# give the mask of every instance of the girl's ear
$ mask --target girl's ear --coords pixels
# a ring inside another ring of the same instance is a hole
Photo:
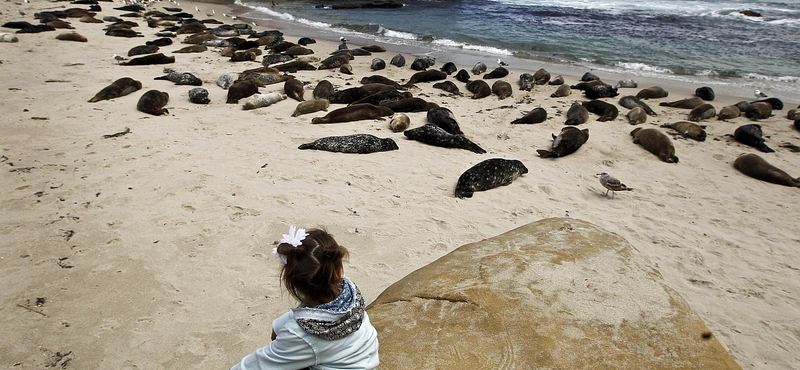
[[[337,271],[337,278],[341,280],[343,275],[343,267],[340,267]]]

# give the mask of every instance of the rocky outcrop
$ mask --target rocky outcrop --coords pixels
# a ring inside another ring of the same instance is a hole
[[[741,369],[678,293],[665,285],[658,271],[624,239],[587,222],[568,218],[555,218],[538,221],[486,240],[462,246],[436,261],[414,272],[386,289],[368,308],[371,321],[379,332],[381,369]]]

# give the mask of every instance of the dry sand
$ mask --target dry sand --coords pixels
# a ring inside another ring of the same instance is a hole
[[[105,36],[101,25],[72,21],[76,31],[88,37],[87,44],[54,39],[61,31],[18,35],[19,43],[0,43],[0,161],[2,177],[0,184],[0,279],[5,287],[0,292],[0,368],[31,369],[52,365],[78,369],[225,369],[269,340],[271,320],[295,304],[278,283],[278,267],[269,250],[290,225],[327,228],[352,254],[345,271],[360,287],[368,303],[392,283],[459,246],[491,237],[542,218],[567,215],[589,221],[624,237],[658,268],[667,284],[681,293],[735,358],[746,369],[787,369],[800,367],[800,239],[798,232],[800,189],[769,184],[742,175],[731,166],[738,154],[757,151],[728,137],[746,118],[704,121],[709,137],[704,143],[672,136],[680,164],[666,164],[631,141],[624,107],[613,122],[597,122],[595,114],[580,128],[589,128],[590,140],[575,154],[554,160],[539,158],[536,149],[547,148],[564,124],[564,114],[573,101],[585,99],[578,91],[565,98],[549,98],[555,86],[537,86],[534,92],[517,91],[508,99],[454,97],[423,83],[410,92],[454,111],[465,134],[488,151],[485,155],[425,145],[388,130],[388,119],[321,125],[309,123],[317,114],[289,117],[298,103],[290,99],[251,112],[224,102],[226,92],[214,83],[221,74],[259,67],[261,62],[232,63],[212,49],[201,54],[179,54],[168,67],[198,75],[210,93],[211,105],[190,104],[186,87],[155,79],[165,66],[120,66],[110,58],[156,37],[142,19],[138,28],[147,37],[130,39]],[[482,160],[496,157],[521,160],[530,171],[508,186],[474,194],[472,199],[458,199],[452,194],[459,174]],[[297,146],[321,137],[365,132],[395,139],[400,150],[366,155],[297,150]],[[800,144],[800,134],[785,116],[799,101],[783,100],[787,107],[761,123],[775,153],[760,155],[795,176],[800,175],[800,155],[779,146],[785,142]],[[330,70],[296,72],[295,76],[306,84],[306,97],[319,80],[328,79],[340,88],[359,85],[373,57],[355,57],[353,77]],[[687,110],[657,107],[658,102],[689,97],[694,88],[656,81],[670,91],[670,97],[649,102],[659,114],[641,126],[650,127],[686,119]],[[65,2],[0,2],[1,21],[33,20],[34,11],[73,7]],[[124,75],[142,81],[144,89],[120,98],[90,104],[86,101],[101,89]],[[150,88],[169,92],[169,116],[154,117],[135,110],[138,98]],[[607,171],[637,190],[608,199],[595,174]],[[508,124],[536,106],[545,108],[550,118],[537,126]],[[379,73],[396,80],[408,79],[414,71],[391,66]],[[322,59],[336,48],[336,43],[319,39],[311,46]],[[712,102],[716,108],[750,98],[745,90],[741,95],[727,94]],[[409,113],[412,129],[427,122],[424,113]],[[104,1],[98,17],[122,14]],[[261,92],[282,91],[282,83],[260,88]],[[183,46],[177,42],[160,50],[167,55]],[[582,71],[565,77],[569,84],[576,83]],[[516,86],[520,70],[504,79]],[[102,138],[127,129],[131,133],[114,138]],[[495,55],[481,57],[492,69]],[[373,54],[388,61],[395,52]],[[622,77],[599,74],[610,83]],[[640,89],[623,89],[620,96],[636,93]],[[183,9],[194,9],[194,4],[181,2]]]

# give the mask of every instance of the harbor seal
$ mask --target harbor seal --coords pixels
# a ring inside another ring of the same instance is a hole
[[[403,55],[399,54],[397,54],[390,60],[390,64],[395,66],[398,67],[403,67],[406,63],[406,61]]]
[[[395,101],[413,97],[411,93],[389,88],[391,89],[382,90],[371,94],[364,98],[354,102],[350,104],[370,103],[371,104],[379,105],[384,102],[389,101]]]
[[[513,90],[511,84],[505,81],[501,80],[496,80],[491,87],[492,93],[498,96],[499,99],[501,100],[506,98],[512,96]]]
[[[105,87],[87,102],[96,102],[104,100],[108,100],[127,95],[133,92],[140,90],[142,87],[142,83],[129,77],[125,77],[118,79],[108,86]]]
[[[486,151],[463,135],[454,135],[449,133],[440,127],[429,123],[417,128],[404,130],[403,134],[409,139],[431,145],[446,148],[455,148],[468,150],[478,154],[484,154]]]
[[[255,94],[258,93],[258,86],[251,81],[247,80],[241,81],[237,81],[230,86],[227,93],[227,97],[226,104],[237,104],[240,99],[246,98]]]
[[[601,79],[596,75],[590,72],[585,72],[580,79],[580,81],[586,82],[591,81],[597,81]]]
[[[511,184],[516,179],[529,171],[520,160],[510,160],[499,158],[491,158],[483,161],[466,170],[458,179],[455,189],[455,196],[459,198],[471,198],[476,191],[483,191]]]
[[[562,128],[562,129],[558,136],[552,135],[554,140],[552,144],[551,149],[547,150],[541,149],[537,150],[537,151],[541,158],[552,158],[563,157],[577,151],[589,138],[589,132],[587,128],[582,130],[572,126],[567,126]]]
[[[454,135],[463,134],[453,112],[449,109],[444,107],[437,107],[429,110],[427,113],[427,118],[428,122],[437,126],[443,129],[447,132]]]
[[[424,71],[426,70],[435,64],[435,58],[429,57],[418,57],[414,60],[410,66],[410,69],[418,71]]]
[[[794,187],[800,187],[800,178],[793,178],[786,172],[772,165],[756,154],[749,153],[740,155],[734,162],[734,167],[744,174],[750,177],[771,183]]]
[[[763,102],[755,102],[750,104],[746,107],[744,112],[745,116],[751,120],[768,119],[772,114],[772,106],[767,103]]]
[[[474,80],[467,83],[466,86],[467,90],[473,93],[472,99],[479,99],[484,98],[491,95],[492,93],[491,87],[483,80]]]
[[[762,99],[758,100],[752,103],[766,103],[770,105],[774,110],[782,110],[784,106],[783,102],[779,99],[774,97],[769,97],[771,98]]]
[[[664,106],[676,108],[687,109],[693,109],[701,105],[706,103],[702,98],[698,97],[692,97],[670,102],[661,102],[658,106]]]
[[[159,115],[167,115],[169,114],[168,110],[164,108],[169,100],[169,96],[168,93],[155,90],[149,90],[141,96],[137,104],[137,110],[149,114],[158,116]]]
[[[291,61],[296,58],[292,56],[276,53],[271,53],[263,55],[262,60],[262,66],[270,66],[274,64],[283,63]],[[313,71],[317,69],[316,67],[313,67]]]
[[[545,121],[547,117],[547,113],[545,109],[540,107],[536,107],[524,116],[512,121],[511,124],[537,124]]]
[[[85,36],[80,34],[76,32],[65,32],[67,33],[62,33],[56,36],[56,40],[66,41],[87,42],[88,40]]]
[[[740,116],[741,112],[739,108],[735,105],[730,105],[722,108],[719,112],[717,116],[718,120],[724,120],[736,118]]]
[[[190,102],[197,104],[209,104],[210,100],[208,97],[209,92],[203,88],[192,88],[188,93]]]
[[[432,70],[434,69],[417,72],[413,74],[405,85],[405,87],[414,87],[416,83],[424,82],[428,82],[444,80],[447,78],[447,74],[439,70]]]
[[[293,99],[299,102],[304,102],[304,86],[302,82],[296,79],[289,79],[284,82],[284,92],[288,97]]]
[[[624,107],[630,109],[634,109],[635,107],[639,107],[643,109],[646,114],[653,116],[658,115],[645,103],[631,94],[620,99],[619,104]]]
[[[548,82],[546,83],[549,85],[557,85],[559,86],[565,84],[565,80],[563,76],[561,75],[557,75],[557,76],[553,78]]]
[[[298,149],[304,150],[311,149],[333,152],[357,154],[366,154],[400,149],[392,138],[382,138],[369,134],[352,134],[352,135],[323,137],[310,143],[300,145]]]
[[[175,50],[171,53],[197,53],[204,52],[208,50],[208,47],[204,45],[190,45],[177,50]]]
[[[679,121],[674,123],[661,125],[661,127],[670,128],[678,132],[683,136],[699,141],[705,141],[707,134],[702,127],[692,122],[683,121]]]
[[[596,80],[592,80],[594,81],[580,82],[579,83],[569,86],[573,89],[584,91],[591,87],[596,86],[606,86],[609,88],[613,87],[612,86],[603,82],[604,81]]]
[[[529,73],[521,73],[519,79],[518,83],[520,91],[533,91],[535,84],[536,86],[536,82],[533,75]]]
[[[665,98],[669,95],[668,91],[663,88],[659,86],[653,86],[640,90],[635,96],[640,99],[652,99]]]
[[[619,112],[618,108],[614,105],[600,100],[594,100],[590,101],[581,103],[591,113],[597,114],[601,116],[596,121],[603,122],[610,121],[616,119],[618,116]]]
[[[403,113],[395,113],[392,117],[389,124],[390,128],[393,132],[402,132],[406,130],[410,125],[410,120],[408,116]]]
[[[762,152],[768,153],[775,152],[773,149],[766,145],[765,141],[763,138],[763,132],[761,126],[758,124],[747,124],[737,128],[735,131],[733,136],[735,140],[741,143],[755,148]]]
[[[633,137],[633,142],[642,146],[643,148],[659,157],[663,161],[669,163],[678,163],[679,159],[675,155],[675,149],[669,137],[657,129],[653,128],[643,128],[639,127],[630,132]]]
[[[603,84],[589,87],[584,91],[585,96],[590,99],[596,99],[612,97],[619,95],[618,90],[615,88],[608,85]]]
[[[317,84],[312,93],[313,99],[325,99],[335,91],[334,87],[330,81],[326,80],[320,80]]]
[[[223,89],[227,90],[228,89],[232,86],[234,82],[236,82],[238,77],[235,74],[231,73],[224,73],[217,78],[216,84]]]
[[[483,79],[495,79],[502,78],[508,76],[509,72],[506,68],[502,67],[498,67],[488,73],[483,75]]]
[[[633,125],[644,123],[647,119],[647,115],[643,108],[636,106],[628,112],[627,117],[630,124]]]
[[[538,69],[533,75],[534,80],[536,85],[544,85],[549,83],[551,78],[551,74],[543,68]]]
[[[437,103],[429,102],[421,98],[412,97],[393,101],[385,101],[379,104],[382,106],[387,107],[394,112],[426,112],[434,108],[439,107]]]
[[[457,66],[452,62],[446,62],[440,69],[441,71],[447,73],[445,74],[450,75],[458,70]]]
[[[712,105],[708,104],[703,104],[692,109],[688,115],[688,119],[691,121],[699,121],[711,118],[716,116],[716,109]]]
[[[577,125],[582,124],[587,122],[589,117],[589,113],[587,109],[579,102],[574,102],[569,109],[566,116],[566,125]]]
[[[330,104],[327,99],[313,99],[306,101],[300,102],[291,116],[294,117],[300,116],[300,115],[312,113],[320,111],[327,110]]]
[[[463,83],[467,83],[470,81],[470,77],[469,73],[464,69],[462,69],[456,74],[455,79]]]
[[[431,87],[443,90],[449,93],[454,94],[460,95],[461,93],[457,85],[451,81],[442,81],[444,82],[440,82],[433,84],[433,86]]]
[[[386,68],[386,64],[384,60],[380,58],[375,58],[371,61],[371,65],[370,67],[373,71],[385,69]]]
[[[278,92],[269,92],[271,93],[261,94],[257,93],[243,99],[243,103],[242,110],[251,110],[266,107],[278,102],[286,99],[288,95]]]
[[[700,87],[695,90],[695,94],[698,98],[699,97],[705,101],[713,101],[715,98],[715,94],[712,88],[707,86],[703,86],[705,87]]]
[[[244,50],[240,51],[234,51],[229,60],[231,62],[254,61],[255,61],[258,55],[255,51],[249,50]]]
[[[186,72],[178,72],[173,69],[169,68],[164,68],[163,71],[166,75],[154,78],[154,80],[167,80],[174,83],[176,85],[181,85],[202,86],[202,80],[190,73]]]
[[[572,91],[572,90],[569,85],[561,84],[551,95],[551,97],[565,97],[571,95]]]
[[[487,69],[487,65],[482,62],[478,62],[472,67],[471,71],[473,75],[478,75],[483,74]]]
[[[162,53],[157,53],[131,59],[127,62],[120,64],[122,65],[131,66],[148,65],[167,64],[175,62],[175,56],[166,56]]]
[[[395,113],[390,108],[371,104],[356,104],[333,110],[322,117],[316,117],[311,120],[313,124],[339,123],[344,122],[349,122],[362,120],[375,119],[386,116],[389,116]]]

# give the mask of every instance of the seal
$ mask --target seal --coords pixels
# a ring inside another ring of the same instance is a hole
[[[736,118],[740,116],[741,112],[739,108],[735,105],[730,105],[722,108],[717,116],[718,120],[724,120]]]
[[[270,66],[275,64],[289,62],[295,58],[292,56],[286,55],[278,53],[271,53],[265,54],[262,58],[262,66]],[[313,66],[314,70],[318,69]]]
[[[315,44],[316,42],[316,40],[312,38],[308,37],[301,37],[300,39],[299,37],[297,44],[302,46],[306,46],[310,44]]]
[[[659,86],[653,86],[640,90],[635,96],[640,99],[651,99],[664,98],[668,97],[669,93],[663,88]]]
[[[412,129],[406,129],[403,133],[408,139],[439,147],[465,149],[480,154],[486,153],[486,151],[463,135],[454,135],[449,133],[437,125],[431,124],[426,124],[420,127]]]
[[[637,88],[638,86],[638,82],[632,79],[622,79],[624,80],[619,80],[615,87],[620,88]]]
[[[427,118],[428,122],[440,127],[450,134],[456,135],[463,134],[452,111],[447,108],[441,107],[431,108],[427,113]]]
[[[181,85],[202,86],[202,80],[190,73],[186,72],[178,72],[170,68],[164,68],[163,71],[166,75],[154,78],[154,80],[167,80],[174,83],[176,85]]]
[[[371,61],[371,65],[370,67],[372,71],[381,70],[385,68],[386,68],[386,64],[384,60],[380,58],[375,58]]]
[[[8,33],[0,33],[0,42],[7,42],[14,43],[19,41],[19,40],[15,35]]]
[[[349,64],[344,64],[339,67],[339,72],[345,74],[349,75],[353,75],[353,66],[348,63]]]
[[[771,105],[772,109],[777,110],[782,110],[784,106],[783,102],[780,99],[772,97],[770,98],[762,99],[755,101],[761,103],[763,103],[761,102]]]
[[[304,102],[304,86],[302,82],[296,79],[289,79],[284,82],[284,92],[288,97],[293,99],[299,102]]]
[[[487,71],[487,66],[482,62],[478,62],[472,67],[471,71],[473,75],[478,75],[482,74]]]
[[[125,77],[118,79],[108,86],[106,86],[87,102],[96,102],[104,100],[108,100],[127,95],[133,92],[140,90],[142,87],[142,83],[129,77]]]
[[[733,136],[735,140],[741,143],[755,148],[762,152],[768,153],[775,152],[773,149],[766,145],[765,141],[763,138],[763,132],[761,126],[757,124],[747,124],[737,128],[735,131]]]
[[[403,67],[406,63],[406,61],[403,55],[399,54],[397,54],[390,60],[390,64],[395,66],[398,67]]]
[[[405,85],[405,87],[414,87],[416,83],[427,82],[445,80],[447,77],[447,73],[437,70],[425,70],[413,74]]]
[[[128,51],[127,56],[130,57],[138,55],[142,55],[156,53],[159,49],[159,47],[155,45],[140,45],[132,48]]]
[[[642,146],[643,148],[659,157],[663,161],[669,163],[678,163],[679,159],[675,155],[675,149],[669,137],[660,131],[654,128],[643,128],[639,127],[630,132],[633,137],[633,142]]]
[[[382,106],[387,107],[394,112],[426,112],[431,109],[438,107],[438,104],[431,102],[426,101],[421,98],[411,97],[413,98],[405,98],[400,100],[390,101],[385,101],[380,104]]]
[[[369,52],[384,52],[387,50],[383,47],[378,45],[365,45],[367,46],[363,46],[360,48]]]
[[[581,78],[580,81],[586,82],[591,81],[599,81],[600,79],[598,76],[590,72],[586,72]]]
[[[312,123],[315,124],[336,123],[357,121],[362,120],[374,119],[395,114],[390,108],[383,106],[379,106],[371,104],[356,104],[333,110],[322,117],[316,117],[312,119]]]
[[[433,88],[435,88],[443,90],[449,93],[454,94],[460,95],[461,93],[458,87],[451,81],[444,81],[437,83],[433,84]]]
[[[317,84],[312,93],[313,99],[325,99],[335,91],[335,90],[331,82],[327,80],[320,80]]]
[[[456,74],[455,79],[463,83],[467,83],[470,81],[470,77],[469,73],[464,69],[462,69]]]
[[[639,99],[634,96],[630,95],[620,98],[619,104],[624,107],[630,109],[634,109],[635,107],[639,107],[643,109],[648,115],[654,116],[658,115],[648,105]]]
[[[563,157],[577,151],[589,138],[589,132],[587,128],[582,130],[572,126],[567,126],[562,128],[562,129],[558,136],[552,135],[554,140],[550,150],[545,150],[543,149],[537,150],[541,158],[552,158]]]
[[[131,59],[125,63],[121,63],[121,65],[132,66],[142,65],[146,65],[167,64],[175,62],[175,56],[166,56],[162,53],[158,53],[156,54],[152,54],[136,58]]]
[[[467,83],[466,86],[467,90],[473,93],[472,99],[480,99],[491,95],[492,93],[491,87],[485,81],[481,80],[474,80]]]
[[[235,51],[230,57],[229,61],[233,62],[250,61],[255,61],[258,55],[255,51],[249,50],[245,50],[241,51]]]
[[[537,107],[530,111],[529,113],[522,117],[512,121],[511,124],[537,124],[545,121],[547,117],[547,113],[545,109],[540,107]]]
[[[282,63],[274,66],[275,69],[281,72],[296,73],[299,71],[312,71],[318,69],[308,61],[300,60],[299,59]],[[347,63],[342,64],[347,66]],[[266,65],[264,62],[262,65]]]
[[[387,89],[379,91],[371,94],[364,98],[350,104],[358,104],[367,103],[372,104],[379,105],[383,102],[388,101],[395,101],[413,97],[412,94],[408,92],[402,92],[392,88]]]
[[[286,74],[281,74],[276,70],[266,67],[258,68],[241,72],[237,81],[250,81],[260,88],[268,85],[286,81],[294,78],[294,76]]]
[[[208,47],[204,45],[190,45],[174,51],[172,52],[175,53],[198,53],[207,51]]]
[[[313,50],[300,45],[296,45],[290,47],[282,53],[288,55],[292,56],[307,55],[314,54]]]
[[[168,93],[155,90],[149,90],[141,96],[137,104],[137,110],[141,111],[141,112],[153,115],[167,115],[169,114],[168,110],[164,108],[169,100],[169,96]]]
[[[423,71],[432,66],[435,64],[435,59],[431,57],[417,57],[412,63],[410,67],[413,70],[419,71]]]
[[[266,94],[261,94],[257,93],[243,99],[243,110],[251,110],[266,107],[278,102],[286,99],[288,95],[277,92],[271,92]]]
[[[753,178],[771,183],[793,187],[800,187],[800,178],[793,178],[786,172],[772,165],[756,154],[749,153],[740,155],[734,162],[734,168],[746,175]]]
[[[334,92],[330,94],[327,98],[331,104],[350,104],[362,99],[363,99],[372,94],[372,93],[361,87],[353,87],[343,90]]]
[[[450,75],[458,70],[457,66],[452,62],[446,62],[440,69],[441,71],[447,73],[445,74]]]
[[[739,109],[742,112],[744,112],[750,103],[746,101],[740,101],[735,104]]]
[[[227,97],[226,104],[237,104],[239,100],[250,96],[258,93],[258,87],[254,82],[247,80],[242,81],[238,81],[232,84],[229,88],[227,93]]]
[[[647,119],[647,115],[643,108],[636,106],[628,112],[627,117],[630,124],[633,125],[644,123]]]
[[[692,122],[683,121],[679,121],[674,123],[661,125],[661,127],[670,128],[678,132],[683,136],[693,139],[697,141],[705,141],[707,134],[702,127]]]
[[[320,111],[327,110],[330,104],[327,99],[313,99],[306,101],[300,102],[291,116],[294,117],[300,116],[300,115],[312,113]]]
[[[532,74],[528,73],[522,73],[519,78],[518,85],[519,85],[519,89],[523,91],[532,91],[534,87],[536,84],[536,82]]]
[[[579,83],[569,86],[573,89],[584,91],[591,87],[596,86],[606,86],[611,89],[611,86],[599,80],[592,80],[594,81],[580,82]]]
[[[593,101],[583,102],[582,105],[591,113],[597,114],[601,116],[597,120],[600,122],[604,122],[613,120],[617,118],[619,113],[618,109],[615,105],[599,100],[591,100]]]
[[[510,160],[499,158],[491,158],[483,161],[466,170],[458,179],[455,189],[455,196],[459,198],[471,198],[476,191],[483,191],[511,184],[516,179],[529,171],[520,160]]]
[[[319,70],[328,69],[335,69],[340,67],[344,64],[349,64],[349,61],[355,59],[352,55],[345,53],[341,53],[343,54],[338,54],[330,56],[320,62]]]
[[[151,41],[146,41],[146,45],[152,45],[159,46],[159,47],[171,45],[173,43],[171,39],[166,37],[162,37]]]
[[[551,97],[565,97],[571,95],[572,91],[569,85],[561,84],[551,95]]]
[[[511,84],[505,81],[501,80],[496,80],[491,87],[493,94],[497,95],[500,100],[504,99],[508,97],[512,96],[513,90]]]
[[[662,102],[658,105],[676,108],[689,109],[693,109],[701,105],[706,103],[702,98],[696,97],[691,97],[693,98],[688,98],[670,102]]]
[[[700,87],[695,90],[695,94],[698,98],[699,97],[705,101],[713,101],[715,98],[715,94],[712,88],[707,86],[703,86],[705,87]]]
[[[352,134],[352,135],[323,137],[310,143],[300,145],[298,149],[304,150],[311,149],[333,152],[357,154],[366,154],[400,149],[392,138],[382,138],[369,134]]]
[[[746,107],[744,112],[745,116],[751,120],[768,119],[772,114],[772,107],[770,104],[763,102],[755,102],[750,104]]]
[[[551,74],[543,68],[538,69],[533,75],[534,80],[536,85],[544,85],[549,83],[551,78]]]
[[[590,99],[596,99],[612,97],[619,95],[617,89],[608,85],[603,84],[589,87],[584,91],[585,96]]]
[[[712,105],[708,104],[703,104],[692,109],[688,115],[688,119],[691,121],[699,121],[710,118],[716,116],[716,109]]]
[[[787,119],[792,120],[796,120],[800,119],[800,108],[795,108],[797,109],[792,109],[788,111],[787,112]]]
[[[209,94],[207,90],[203,88],[192,88],[188,93],[190,102],[197,104],[210,104],[210,100],[207,95]]]
[[[560,85],[558,86],[565,84],[565,81],[563,76],[561,75],[557,75],[557,76],[551,79],[547,84],[550,85]]]
[[[579,102],[574,102],[569,109],[566,116],[566,120],[565,124],[570,125],[577,125],[582,124],[587,122],[589,117],[589,113],[587,109]]]
[[[390,129],[394,132],[402,132],[406,130],[410,125],[410,119],[406,114],[402,113],[395,113],[392,117],[390,121]]]
[[[237,80],[237,76],[233,73],[224,73],[217,78],[216,84],[220,87],[226,90],[230,88],[231,85]]]

